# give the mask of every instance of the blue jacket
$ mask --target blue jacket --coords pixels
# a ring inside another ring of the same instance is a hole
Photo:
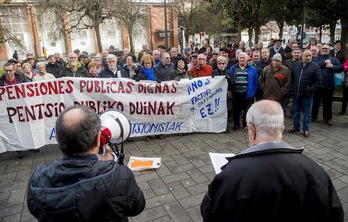
[[[254,97],[255,94],[258,86],[258,76],[257,72],[253,66],[247,65],[246,67],[248,70],[248,79],[247,94],[247,98],[251,98]],[[234,77],[235,69],[240,67],[238,63],[230,68],[231,75],[233,80],[235,80],[235,75]]]
[[[319,66],[316,62],[312,61],[305,66],[303,66],[302,60],[301,60],[294,63],[291,73],[292,75],[292,95],[298,97],[313,97],[315,90],[319,88],[322,84],[322,78],[321,71]]]
[[[337,58],[333,57],[332,57],[329,55],[322,55],[313,59],[313,61],[314,61],[320,66],[322,75],[322,83],[321,87],[323,88],[330,89],[334,89],[334,73],[339,73],[343,71],[343,67],[342,65]],[[333,67],[331,68],[324,67],[326,66],[325,60],[331,60],[331,62],[333,65]]]

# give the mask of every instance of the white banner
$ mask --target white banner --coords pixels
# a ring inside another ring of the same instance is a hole
[[[123,112],[129,119],[132,125],[131,137],[164,134],[199,132],[212,132],[216,133],[225,131],[227,120],[226,98],[227,82],[225,77],[203,77],[190,80],[172,81],[159,83],[148,81],[142,81],[138,82],[124,78],[111,79],[79,78],[67,78],[0,87],[0,152],[23,150],[42,147],[47,144],[55,144],[55,122],[57,117],[65,108],[75,104],[80,104],[90,106],[99,114],[108,109],[116,109]]]

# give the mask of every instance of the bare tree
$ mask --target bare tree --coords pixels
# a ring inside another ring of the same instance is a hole
[[[4,51],[1,47],[6,47],[5,43],[8,43],[10,47],[16,47],[22,50],[26,50],[27,49],[23,40],[12,30],[10,24],[9,26],[8,20],[10,17],[13,21],[15,19],[19,21],[23,20],[24,21],[28,20],[27,19],[27,15],[18,12],[18,8],[20,7],[25,9],[28,5],[23,5],[19,6],[18,4],[11,4],[10,1],[5,1],[5,2],[1,4],[0,12],[0,51]]]
[[[120,25],[125,27],[127,29],[130,47],[130,53],[134,53],[135,49],[134,48],[134,37],[142,34],[140,27],[147,27],[148,22],[147,9],[146,5],[142,4],[141,0],[137,1],[127,0],[120,0],[116,2],[111,0],[111,1],[118,5],[114,7],[111,7],[110,11],[110,15],[118,20]],[[110,1],[109,4],[113,4]]]
[[[71,32],[78,32],[84,29],[93,29],[96,34],[98,48],[97,51],[102,49],[101,37],[100,30],[100,24],[102,24],[105,19],[110,19],[111,17],[108,8],[110,8],[107,1],[97,0],[83,0],[79,1],[63,0],[58,1],[54,0],[40,0],[40,8],[41,12],[49,11],[52,12],[52,22],[57,22],[55,23],[61,24],[59,28],[52,32],[51,31],[50,39],[58,39],[63,36],[68,40]]]

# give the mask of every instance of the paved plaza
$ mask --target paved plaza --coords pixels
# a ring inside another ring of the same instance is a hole
[[[173,221],[177,222],[202,221],[200,214],[200,203],[207,190],[208,185],[215,175],[208,153],[213,152],[224,153],[229,152],[238,153],[247,147],[247,134],[242,129],[225,134],[206,134],[196,133],[184,136],[174,135],[166,135],[163,140],[154,138],[147,143],[143,138],[135,138],[133,142],[125,142],[126,164],[130,156],[149,157],[162,157],[162,166],[157,170],[135,172],[136,180],[143,191],[146,199],[146,206],[144,211],[136,217],[130,218],[130,221],[139,222],[143,221],[162,222]],[[321,119],[311,124],[310,138],[304,138],[302,133],[291,134],[284,132],[283,140],[296,147],[305,146],[304,153],[311,157],[325,169],[331,177],[341,199],[345,212],[345,221],[348,222],[348,114],[339,117],[340,102],[334,102],[334,111],[333,126],[329,127]],[[28,179],[37,165],[47,163],[58,159],[62,156],[56,145],[51,145],[40,149],[38,153],[25,151],[23,159],[16,159],[16,152],[8,152],[0,154],[0,222],[36,221],[34,217],[30,214],[26,205],[26,194]],[[286,118],[286,130],[292,128],[292,119]]]

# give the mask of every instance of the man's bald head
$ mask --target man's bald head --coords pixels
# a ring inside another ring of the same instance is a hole
[[[99,138],[99,134],[101,126],[100,120],[98,116],[95,111],[88,107],[84,106],[71,106],[63,111],[58,117],[56,123],[56,138],[58,142],[60,148],[63,153],[67,155],[82,154],[87,152],[94,148],[98,145],[97,142]]]

